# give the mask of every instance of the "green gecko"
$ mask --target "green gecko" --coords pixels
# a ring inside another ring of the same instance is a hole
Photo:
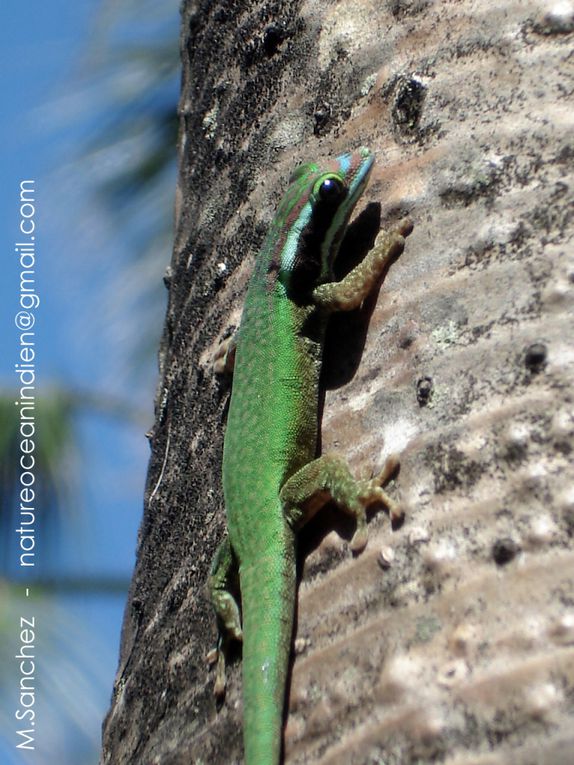
[[[332,267],[351,214],[368,181],[375,159],[368,149],[362,148],[321,164],[309,163],[295,169],[256,262],[246,297],[239,329],[226,359],[233,359],[233,383],[223,452],[223,482],[228,534],[215,555],[208,586],[219,624],[215,694],[222,697],[225,687],[223,644],[227,638],[243,641],[243,733],[246,765],[275,765],[280,761],[287,672],[291,648],[296,586],[296,532],[330,498],[357,521],[350,547],[356,553],[367,544],[366,506],[377,501],[386,504],[392,520],[402,515],[397,505],[381,488],[395,471],[399,461],[390,457],[381,473],[371,480],[354,480],[344,459],[328,453],[317,458],[319,381],[326,323],[330,312],[357,309],[379,281],[389,262],[402,251],[412,226],[407,220],[394,232],[380,232],[373,248],[353,270],[339,282],[333,281]],[[238,571],[242,613],[230,589]]]

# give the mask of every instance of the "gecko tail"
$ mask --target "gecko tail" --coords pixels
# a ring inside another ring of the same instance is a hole
[[[243,685],[245,765],[276,765],[280,762],[283,738],[282,734],[287,678],[292,637],[296,581],[296,568],[293,540],[275,552],[267,551],[263,559],[259,559],[256,564],[240,571],[243,620]]]

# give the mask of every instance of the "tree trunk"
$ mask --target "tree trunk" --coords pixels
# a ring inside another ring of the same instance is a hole
[[[572,459],[573,292],[571,161],[574,8],[571,3],[397,0],[239,2],[190,0],[183,5],[180,164],[175,247],[168,282],[169,305],[161,350],[161,377],[137,563],[125,617],[119,670],[104,733],[103,764],[237,763],[242,759],[240,662],[230,667],[226,704],[217,711],[205,656],[215,640],[214,618],[204,590],[210,561],[225,526],[219,471],[229,387],[211,373],[211,359],[219,342],[237,322],[252,262],[294,165],[367,144],[379,159],[363,205],[378,202],[383,226],[408,213],[416,224],[402,257],[391,267],[366,326],[364,312],[338,325],[327,356],[322,448],[348,457],[357,474],[373,471],[392,452],[401,452],[401,473],[389,491],[406,507],[405,525],[393,532],[383,512],[371,518],[369,547],[354,559],[348,549],[349,530],[336,514],[324,513],[302,535],[298,621],[285,742],[286,762],[481,765],[566,765],[574,761],[574,587]]]

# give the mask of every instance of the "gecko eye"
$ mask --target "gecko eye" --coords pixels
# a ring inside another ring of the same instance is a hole
[[[345,194],[345,188],[342,182],[336,176],[332,176],[324,179],[321,183],[318,190],[318,196],[320,200],[327,202],[336,202]]]

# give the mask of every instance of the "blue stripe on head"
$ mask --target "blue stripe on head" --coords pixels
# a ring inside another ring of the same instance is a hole
[[[351,153],[347,153],[338,157],[337,156],[337,161],[340,167],[341,173],[346,176],[350,168],[352,155]]]
[[[350,205],[358,198],[367,181],[374,163],[374,156],[366,147],[361,147],[359,150],[341,155],[336,160],[349,191]]]

